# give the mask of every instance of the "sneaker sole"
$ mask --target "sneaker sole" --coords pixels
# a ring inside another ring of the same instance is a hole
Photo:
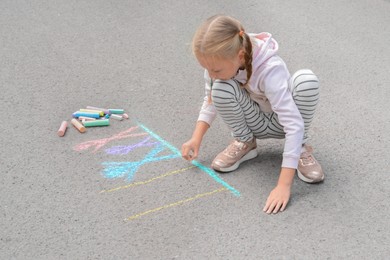
[[[238,161],[236,163],[229,167],[225,168],[212,168],[215,170],[221,172],[230,172],[236,170],[240,165],[243,162],[254,158],[257,157],[258,154],[256,149],[253,149],[249,152]]]
[[[319,180],[315,180],[309,179],[303,175],[301,173],[298,169],[297,171],[297,174],[300,179],[305,182],[310,183],[317,183],[323,181],[325,176],[323,175],[321,179]]]

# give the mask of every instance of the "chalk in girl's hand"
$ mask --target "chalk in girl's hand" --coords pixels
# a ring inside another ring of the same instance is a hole
[[[86,129],[77,119],[73,118],[71,121],[72,125],[80,132],[83,133],[87,130]],[[95,121],[90,121],[93,122]]]
[[[102,120],[88,121],[83,122],[84,126],[87,127],[104,126],[108,126],[109,124],[109,119],[100,119]]]
[[[122,116],[123,118],[128,119],[129,118],[128,114],[124,113]]]
[[[124,109],[108,109],[110,114],[123,114],[124,113]]]
[[[124,119],[123,118],[121,115],[117,114],[111,114],[110,118],[112,118],[120,121]]]
[[[67,121],[63,121],[61,124],[61,125],[57,133],[59,137],[60,135],[60,137],[64,136],[67,128]]]

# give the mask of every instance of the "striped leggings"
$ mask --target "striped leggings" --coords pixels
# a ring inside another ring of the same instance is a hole
[[[279,123],[278,118],[276,113],[265,113],[261,111],[259,105],[249,97],[249,93],[234,80],[222,81],[218,80],[214,82],[211,95],[215,107],[224,122],[230,129],[234,138],[245,142],[251,140],[254,135],[257,139],[274,138],[281,139],[285,137],[283,126]],[[291,77],[289,87],[296,105],[304,121],[304,133],[303,144],[308,140],[308,131],[314,115],[319,98],[319,85],[318,78],[309,70],[299,70]]]

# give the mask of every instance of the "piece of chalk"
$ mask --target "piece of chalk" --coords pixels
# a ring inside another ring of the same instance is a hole
[[[83,133],[87,130],[86,129],[77,119],[73,118],[71,121],[72,125],[80,132]],[[91,122],[93,122],[92,120]]]
[[[124,119],[123,118],[121,115],[117,114],[111,114],[110,118],[112,118],[120,121]]]
[[[128,114],[124,113],[122,116],[123,118],[128,119],[129,118]]]
[[[87,109],[96,110],[103,111],[105,115],[106,114],[109,114],[109,110],[104,108],[100,108],[91,106],[87,106]]]
[[[123,114],[124,113],[124,109],[108,109],[111,115],[112,114]]]
[[[61,124],[61,125],[58,131],[57,132],[58,136],[62,137],[63,135],[64,137],[67,127],[67,121],[63,121]]]
[[[100,114],[98,113],[84,112],[78,111],[74,113],[73,112],[73,117],[76,118],[80,117],[81,116],[87,117],[98,118],[100,117]]]
[[[88,117],[82,116],[78,117],[79,119],[80,120],[90,121],[94,121],[97,119],[95,118]]]
[[[99,113],[100,116],[104,116],[105,113],[101,110],[84,109],[81,109],[78,111],[83,112],[98,113]]]
[[[109,119],[99,119],[101,120],[90,121],[86,121],[83,123],[85,127],[89,127],[102,126],[108,126],[109,124]]]

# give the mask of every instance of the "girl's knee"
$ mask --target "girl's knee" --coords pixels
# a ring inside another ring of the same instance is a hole
[[[217,80],[213,83],[211,93],[212,98],[221,98],[236,97],[239,95],[240,85],[237,81],[233,80],[221,81],[222,80]]]
[[[318,78],[311,70],[307,69],[303,69],[296,72],[295,72],[291,78],[291,85],[293,94],[296,95],[299,93],[299,95],[303,94],[304,95],[315,95],[319,93],[319,82]]]

